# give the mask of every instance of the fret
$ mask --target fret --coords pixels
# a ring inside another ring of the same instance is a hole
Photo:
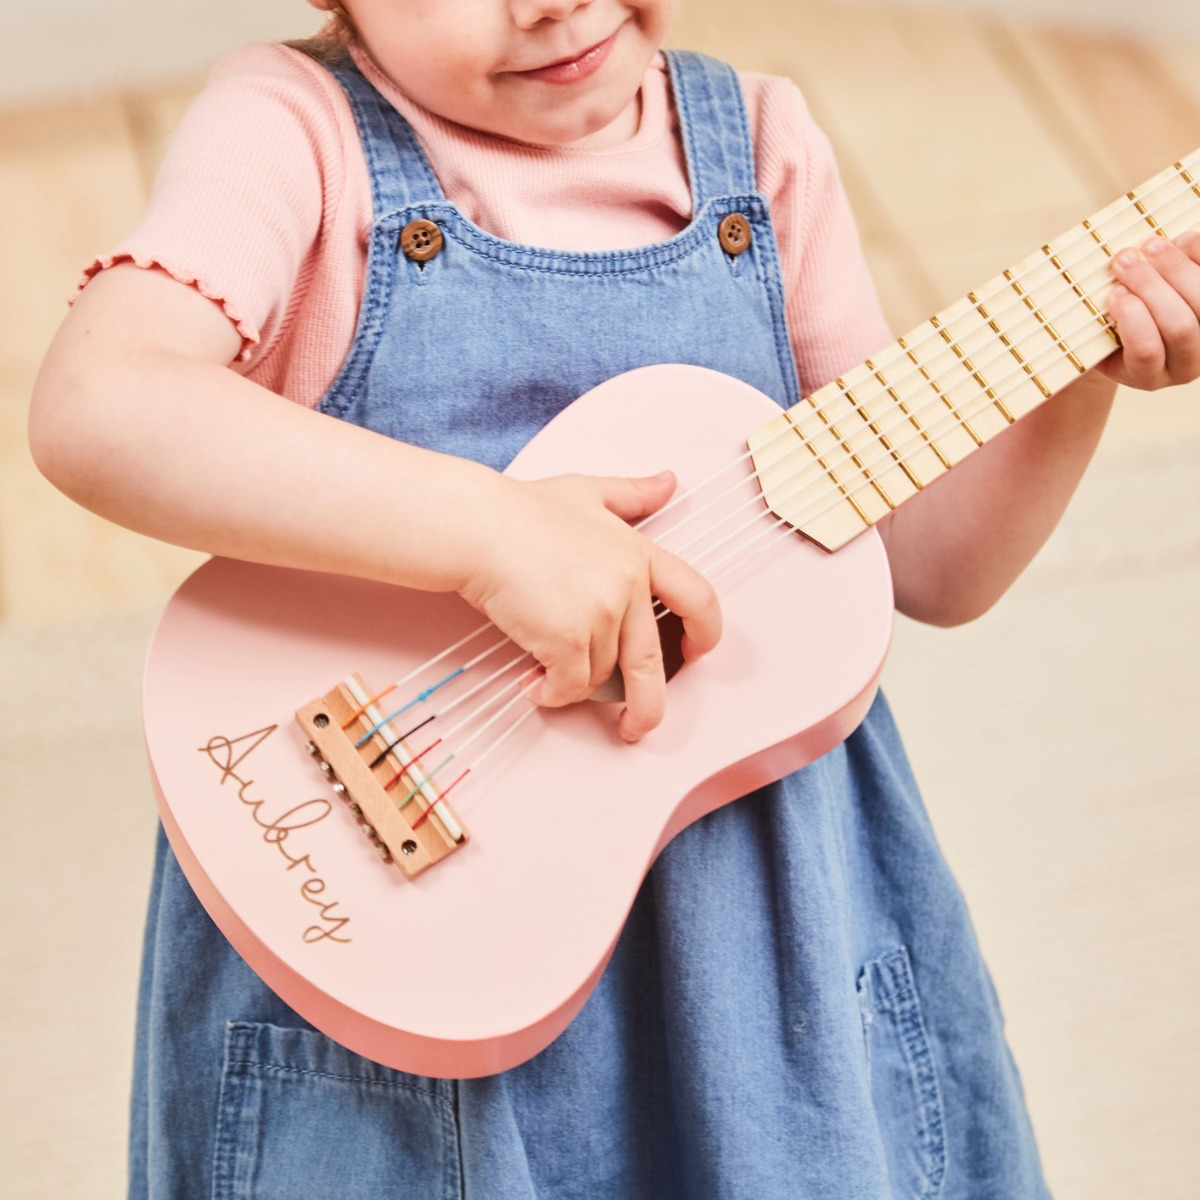
[[[968,421],[970,429],[961,433],[966,452],[972,450],[975,436],[983,443],[1012,422],[995,400],[1011,413],[1010,390],[1017,369],[978,310],[965,298],[931,318],[920,330],[922,340],[917,344],[910,338],[907,343],[936,381],[943,395],[934,397],[953,416],[954,410]],[[1014,310],[1033,332],[1038,327],[1026,311],[1013,304]],[[932,422],[937,431],[943,430],[951,420],[944,413]]]
[[[948,470],[952,464],[937,443],[921,425],[914,414],[871,359],[866,359],[865,366],[884,388],[888,396],[893,400],[897,407],[920,437],[925,445],[934,453],[944,469]]]
[[[1126,247],[1139,247],[1145,240],[1148,227],[1157,236],[1174,237],[1198,224],[1195,207],[1200,191],[1195,180],[1200,161],[1200,153],[1194,152],[1123,196],[1081,224],[1109,258]],[[1093,298],[1101,307],[1104,299],[1093,293]]]
[[[783,415],[785,419],[800,438],[804,446],[810,451],[825,473],[861,520],[865,526],[870,526],[873,522],[855,500],[854,496],[828,464],[823,456],[803,433],[793,418],[791,410],[786,410]],[[808,397],[811,404],[815,397]]]
[[[835,382],[847,399],[888,453],[891,458],[903,471],[915,489],[920,490],[924,485],[911,467],[900,455],[887,435],[880,429],[863,404],[859,402],[854,393],[840,376]]]
[[[959,411],[953,402],[923,363],[918,359],[903,336],[897,343],[918,370],[923,378],[938,398],[953,415],[957,424],[971,439],[977,447],[985,444],[970,423]]]
[[[1087,369],[1058,333],[1053,324],[1049,321],[1027,293],[1010,268],[1002,273],[1033,315],[1080,374],[1085,373]]]
[[[1048,398],[1053,394],[1011,340],[1006,333],[1001,330],[997,323],[977,296],[973,292],[968,294],[969,301],[974,304],[977,310],[1004,346],[1016,360],[1022,369],[1041,392],[1043,398]]]
[[[1135,191],[1131,190],[1126,194],[1128,199],[1132,202],[1138,213],[1143,217],[1155,234],[1165,237],[1167,236],[1159,224],[1137,196]]]
[[[1149,234],[1171,238],[1200,225],[1200,153],[1199,149],[1062,234],[773,421],[749,440],[767,506],[829,550],[844,544],[1111,353],[1120,343],[1105,314],[1114,282],[1109,261],[1123,249],[1143,245]],[[809,453],[795,455],[795,437],[803,441]]]
[[[1114,253],[1095,229],[1089,220],[1085,219],[1082,223],[1083,226],[1103,251],[1108,258],[1114,257]]]
[[[1057,254],[1053,251],[1049,245],[1044,245],[1041,249],[1055,268],[1083,303],[1089,312],[1100,325],[1106,336],[1110,336],[1115,344],[1117,340],[1103,314],[1097,307],[1090,296],[1079,284]]]
[[[897,453],[925,486],[974,448],[969,436],[950,418],[943,403],[897,342],[886,353],[886,362],[875,360],[855,368],[843,376],[843,382],[878,427],[887,434]],[[906,497],[912,494],[916,485],[890,462],[886,463],[889,484]],[[927,343],[933,343],[928,328],[911,335],[919,341],[923,335]],[[957,365],[950,369],[965,379],[965,374]],[[938,374],[926,364],[930,374],[936,379]]]
[[[970,358],[941,322],[938,316],[934,316],[930,322],[960,361],[989,398],[1009,425],[1017,419],[1008,409],[992,387],[982,376]]]
[[[894,510],[896,506],[879,480],[863,462],[858,453],[852,449],[841,432],[829,417],[823,408],[816,408],[817,414],[829,429],[847,455],[890,510]],[[847,393],[841,378],[834,381],[840,395],[849,400]],[[850,400],[853,407],[858,407]]]

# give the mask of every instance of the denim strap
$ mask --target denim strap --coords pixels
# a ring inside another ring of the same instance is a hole
[[[719,196],[744,196],[756,191],[754,159],[748,121],[736,72],[727,64],[694,52],[666,51],[665,56],[669,67],[677,112],[684,141],[694,211],[698,211],[706,201]]]
[[[352,108],[365,154],[372,191],[373,211],[376,217],[402,209],[410,205],[445,201],[443,191],[409,123],[366,79],[351,59],[347,58],[328,67],[346,93]]]

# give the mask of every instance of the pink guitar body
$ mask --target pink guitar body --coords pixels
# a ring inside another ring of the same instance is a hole
[[[472,1077],[508,1069],[543,1049],[578,1012],[602,972],[644,875],[669,839],[706,813],[815,759],[849,736],[872,702],[891,632],[892,600],[887,562],[879,538],[871,530],[831,556],[796,534],[783,535],[717,583],[726,624],[721,646],[670,681],[665,722],[637,746],[625,745],[614,732],[618,705],[593,702],[534,714],[454,792],[454,808],[471,834],[468,844],[411,882],[377,855],[308,755],[292,713],[353,671],[382,688],[478,627],[482,618],[457,598],[219,559],[200,567],[173,598],[155,635],[145,675],[145,730],[162,819],[182,867],[206,909],[242,956],[275,992],[330,1037],[376,1061],[429,1076]],[[649,367],[601,385],[564,411],[522,451],[508,472],[523,479],[570,472],[640,475],[673,468],[684,491],[744,454],[747,435],[779,414],[776,405],[750,387],[696,367]],[[710,489],[646,529],[665,529],[715,493]]]

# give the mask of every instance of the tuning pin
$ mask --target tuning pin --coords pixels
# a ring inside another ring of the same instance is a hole
[[[305,747],[306,751],[311,755],[315,757],[319,752],[317,746],[311,741],[307,741]]]
[[[347,790],[344,784],[339,781],[332,784],[332,789],[335,794],[344,799],[347,794]]]
[[[392,856],[390,851],[386,845],[381,842],[376,842],[375,845],[377,851],[384,862],[392,862]]]
[[[351,801],[348,805],[349,811],[356,817],[360,817],[362,813],[361,807],[355,802]]]
[[[373,840],[377,840],[377,833],[373,826],[366,822],[360,822],[360,827],[367,836]]]
[[[332,766],[326,760],[319,760],[319,766],[322,772],[331,777],[335,777]]]

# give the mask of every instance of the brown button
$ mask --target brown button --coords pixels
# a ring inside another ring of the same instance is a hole
[[[738,256],[749,247],[752,239],[751,227],[746,217],[738,213],[733,213],[724,217],[718,228],[718,237],[723,250],[732,256]]]
[[[435,257],[443,248],[443,236],[439,227],[433,222],[423,219],[417,219],[406,225],[400,234],[400,246],[405,256],[414,262],[423,263]]]

